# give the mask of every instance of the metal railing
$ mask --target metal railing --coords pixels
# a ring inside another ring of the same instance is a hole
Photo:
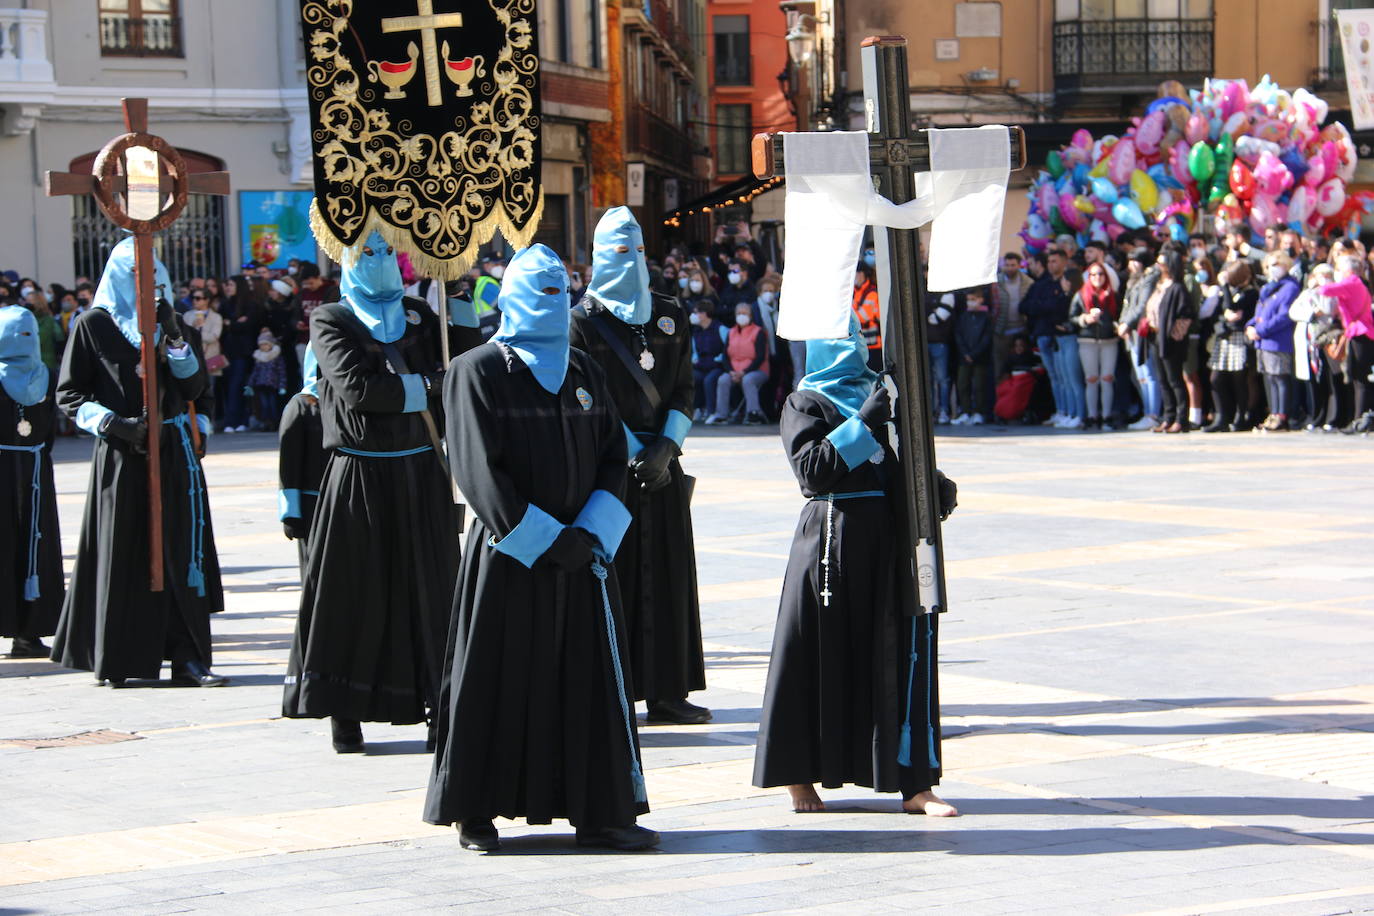
[[[0,83],[52,83],[53,69],[47,55],[47,40],[48,14],[46,10],[37,10],[8,8],[0,10]]]
[[[739,55],[724,55],[717,53],[714,59],[714,85],[731,87],[752,85],[752,55],[747,54]]]
[[[633,151],[646,153],[685,171],[691,172],[694,147],[693,139],[688,133],[640,103],[631,110],[627,125],[628,146]]]
[[[174,283],[185,283],[193,277],[228,277],[225,239],[226,203],[223,197],[201,194],[190,194],[186,209],[171,227],[155,236],[154,243],[157,254],[167,267]],[[72,198],[72,230],[74,275],[97,279],[102,272],[111,251],[127,234],[106,218],[91,194]]]
[[[1053,27],[1054,75],[1057,89],[1118,86],[1170,77],[1184,79],[1210,76],[1213,70],[1214,24],[1210,19],[1126,19],[1057,21]]]
[[[181,34],[181,19],[168,16],[148,16],[140,18],[117,14],[101,14],[100,19],[101,54],[105,56],[144,56],[183,57]]]

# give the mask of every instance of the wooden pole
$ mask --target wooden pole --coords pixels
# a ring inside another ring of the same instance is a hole
[[[164,590],[165,579],[163,538],[162,485],[160,440],[161,424],[158,378],[158,352],[155,335],[158,326],[156,301],[154,291],[154,257],[151,234],[140,232],[135,234],[135,282],[137,293],[136,309],[141,339],[140,365],[142,372],[143,415],[147,423],[149,567],[151,592]]]

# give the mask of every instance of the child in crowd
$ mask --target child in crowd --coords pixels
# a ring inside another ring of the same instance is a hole
[[[961,425],[982,425],[985,421],[988,375],[991,365],[992,317],[986,299],[986,290],[980,286],[965,291],[963,304],[957,310],[954,320],[954,336],[958,357],[957,384],[958,402],[962,413],[951,422]]]
[[[266,431],[275,431],[280,417],[280,398],[286,394],[286,370],[281,348],[275,336],[265,326],[260,332],[257,341],[257,349],[253,354],[254,363],[249,379],[249,385],[255,394],[259,422]]]

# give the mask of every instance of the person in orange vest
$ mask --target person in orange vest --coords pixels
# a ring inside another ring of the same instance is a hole
[[[853,308],[859,320],[862,335],[867,348],[868,366],[875,371],[882,371],[883,367],[880,305],[874,269],[862,260],[856,267],[854,283]]]

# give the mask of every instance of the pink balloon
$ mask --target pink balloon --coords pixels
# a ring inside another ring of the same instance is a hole
[[[1325,159],[1319,151],[1307,160],[1308,170],[1305,174],[1303,181],[1306,186],[1314,189],[1321,185],[1329,176]]]
[[[1106,229],[1109,239],[1114,243],[1119,236],[1126,231],[1124,227],[1116,223],[1107,224]]]
[[[1132,173],[1136,167],[1136,154],[1134,141],[1129,138],[1123,138],[1116,143],[1112,150],[1106,176],[1117,186],[1128,184]]]
[[[1276,197],[1293,185],[1292,175],[1280,160],[1270,152],[1266,151],[1261,153],[1254,171],[1259,193],[1272,197]]]
[[[1190,145],[1197,143],[1208,138],[1209,130],[1208,120],[1201,112],[1195,112],[1189,117],[1185,131],[1185,137]]]
[[[1232,80],[1221,90],[1219,107],[1221,116],[1225,119],[1231,117],[1234,113],[1243,111],[1248,101],[1248,87],[1244,80]]]
[[[1194,184],[1188,165],[1190,146],[1186,141],[1179,141],[1173,148],[1170,154],[1170,169],[1174,178],[1180,185],[1185,187]]]
[[[1076,231],[1080,231],[1087,226],[1085,215],[1075,205],[1075,195],[1071,192],[1063,192],[1058,199],[1058,208],[1061,217],[1066,224]]]
[[[1288,217],[1290,221],[1302,223],[1306,221],[1313,211],[1315,204],[1315,195],[1306,185],[1301,185],[1292,193],[1288,206]]]
[[[1077,163],[1090,163],[1090,157],[1093,145],[1092,136],[1087,130],[1079,128],[1074,134],[1068,147],[1064,149],[1062,155],[1065,160]]]
[[[1251,228],[1258,234],[1263,234],[1266,229],[1274,225],[1276,221],[1275,202],[1272,198],[1261,195],[1256,195],[1251,202],[1249,221]]]
[[[1137,151],[1146,155],[1153,155],[1159,151],[1161,142],[1168,123],[1167,116],[1163,110],[1156,110],[1142,121],[1136,132],[1134,140]]]
[[[1057,198],[1053,182],[1047,181],[1040,185],[1038,197],[1042,214],[1043,214],[1047,220],[1057,206]]]
[[[1338,178],[1333,177],[1325,182],[1318,188],[1315,208],[1317,213],[1324,217],[1332,216],[1344,206],[1346,201],[1346,194],[1343,182]]]

